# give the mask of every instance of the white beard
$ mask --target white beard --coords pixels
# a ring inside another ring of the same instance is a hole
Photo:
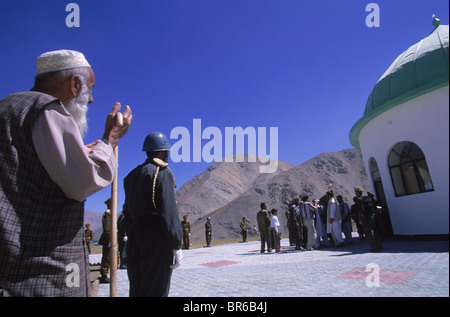
[[[82,87],[79,96],[76,97],[68,101],[65,105],[66,109],[72,116],[77,124],[79,130],[82,137],[84,137],[86,133],[88,128],[87,119],[87,113],[88,109],[87,105],[89,101],[90,95],[89,89],[87,87],[86,83],[82,79]]]

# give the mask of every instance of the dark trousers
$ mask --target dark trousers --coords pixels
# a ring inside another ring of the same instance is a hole
[[[267,244],[267,248],[268,252],[271,252],[272,250],[272,245],[271,241],[270,228],[263,228],[260,230],[261,246],[261,251],[262,253],[265,251],[265,247]]]
[[[206,242],[207,246],[209,246],[211,242],[211,232],[206,231],[205,234]]]
[[[241,234],[243,239],[243,242],[246,242],[247,238],[247,231],[245,230],[241,230]]]
[[[109,245],[103,245],[102,248],[101,270],[101,274],[102,276],[106,276],[108,274],[110,266],[110,249]]]
[[[382,249],[381,238],[378,232],[375,227],[375,224],[374,217],[365,217],[363,221],[363,223],[364,233],[367,240],[371,246],[374,250],[378,250]]]
[[[130,297],[167,297],[169,293],[172,271],[170,266],[173,262],[173,250],[167,242],[158,218],[150,216],[138,219],[140,221],[132,221],[131,229],[128,233],[127,254],[127,271],[130,285],[130,289],[129,293]]]
[[[185,249],[189,249],[190,245],[190,242],[189,235],[183,235],[183,244]]]

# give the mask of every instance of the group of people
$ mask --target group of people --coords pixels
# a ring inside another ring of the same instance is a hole
[[[353,199],[354,203],[351,207],[344,200],[340,194],[335,197],[333,191],[327,191],[325,195],[320,199],[314,200],[314,204],[310,202],[310,198],[306,195],[301,198],[294,198],[290,204],[286,214],[290,245],[295,247],[298,250],[314,250],[326,247],[341,247],[352,242],[352,219],[358,228],[358,233],[361,239],[367,239],[371,247],[369,252],[378,252],[382,250],[381,235],[376,225],[376,207],[374,199],[364,195],[361,187],[358,186],[354,188],[355,195]]]

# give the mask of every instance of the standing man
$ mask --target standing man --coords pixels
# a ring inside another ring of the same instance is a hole
[[[99,279],[99,283],[109,283],[110,281],[107,275],[109,271],[110,265],[111,230],[111,198],[108,198],[104,203],[108,206],[102,217],[102,225],[103,231],[98,244],[102,245],[102,249],[101,270],[100,268],[101,275]]]
[[[352,244],[352,231],[351,214],[351,210],[349,206],[346,202],[344,202],[342,197],[343,196],[339,195],[336,197],[338,201],[342,219],[341,220],[341,227],[343,234],[344,232],[345,242],[347,244]]]
[[[143,149],[147,155],[146,161],[131,171],[124,179],[125,201],[123,212],[125,216],[126,230],[128,236],[127,269],[130,286],[129,297],[167,297],[169,293],[172,270],[181,264],[182,256],[181,247],[182,231],[174,192],[175,184],[174,177],[167,163],[170,147],[170,143],[166,136],[159,132],[152,132],[145,138]]]
[[[340,211],[339,206],[334,197],[334,193],[332,191],[328,191],[326,194],[328,200],[327,213],[327,233],[330,233],[336,247],[341,247],[345,245],[342,238],[341,223],[341,215]]]
[[[273,244],[274,250],[275,248],[275,253],[281,252],[280,251],[280,244],[281,236],[280,227],[280,223],[278,217],[278,210],[276,209],[272,209],[271,212],[272,216],[271,217],[271,226],[270,224]]]
[[[186,215],[183,216],[183,221],[181,221],[181,225],[183,233],[183,242],[185,250],[190,248],[190,240],[189,238],[191,233],[190,228],[190,224],[188,220],[187,221],[188,216]]]
[[[87,105],[93,103],[92,90],[95,83],[94,73],[83,54],[75,51],[61,50],[45,53],[37,58],[37,73],[34,86],[31,91],[15,93],[0,100],[0,282],[0,296],[66,296],[89,296],[90,287],[88,254],[84,240],[84,202],[89,196],[111,184],[116,173],[117,165],[113,150],[120,138],[127,133],[132,119],[131,111],[128,105],[123,114],[123,126],[116,126],[116,115],[121,107],[117,102],[107,116],[103,138],[85,146],[82,138],[87,130]],[[76,269],[80,278],[67,284],[68,274]]]
[[[359,224],[363,226],[365,237],[368,241],[371,247],[370,252],[380,252],[383,248],[380,237],[374,229],[375,221],[375,209],[370,198],[362,195],[363,191],[361,187],[357,186],[354,189],[356,197],[355,202],[356,207],[358,214],[358,218]]]
[[[261,253],[265,253],[265,247],[267,244],[267,250],[269,253],[272,252],[272,246],[270,232],[270,220],[269,215],[267,211],[267,206],[265,202],[262,202],[260,205],[261,210],[257,213],[257,218],[258,228],[260,232],[261,244]]]
[[[90,224],[88,223],[84,226],[86,227],[85,232],[85,238],[86,244],[88,251],[89,255],[91,252],[91,248],[90,243],[92,242],[93,238],[93,232],[90,228]]]
[[[316,238],[315,219],[315,212],[318,207],[317,200],[314,205],[311,204],[309,196],[305,195],[302,199],[302,204],[300,208],[301,210],[302,223],[306,229],[306,250],[310,251],[311,250],[317,249],[318,246]]]
[[[295,250],[305,250],[302,246],[302,224],[299,205],[300,205],[300,202],[298,198],[293,198],[291,205],[290,203],[289,215],[290,219],[289,222],[291,226],[292,240],[294,241],[292,241],[295,245]]]
[[[207,222],[205,224],[205,231],[206,245],[207,243],[206,247],[210,247],[212,231],[211,217],[208,216],[207,218]]]
[[[246,242],[248,230],[246,221],[246,217],[243,217],[241,223],[240,222],[241,233],[243,241],[244,242]]]

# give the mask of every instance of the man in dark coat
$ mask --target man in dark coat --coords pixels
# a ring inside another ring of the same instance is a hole
[[[260,204],[261,209],[257,214],[257,218],[258,228],[260,232],[261,246],[261,253],[264,253],[266,245],[267,245],[267,250],[269,253],[272,252],[272,245],[270,233],[270,220],[269,215],[267,211],[267,204],[263,202],[263,203]]]
[[[363,225],[365,236],[371,247],[370,252],[380,252],[383,248],[380,237],[375,229],[375,208],[371,200],[368,196],[363,196],[363,189],[358,186],[354,188],[356,197],[355,202],[358,213],[359,224]]]
[[[145,140],[143,149],[147,154],[147,160],[129,173],[124,179],[125,199],[124,210],[126,230],[128,235],[127,252],[127,267],[130,286],[129,297],[166,297],[169,293],[172,270],[180,265],[182,257],[181,249],[182,231],[174,193],[175,184],[173,175],[167,163],[170,146],[169,141],[165,135],[159,132],[149,133]]]

